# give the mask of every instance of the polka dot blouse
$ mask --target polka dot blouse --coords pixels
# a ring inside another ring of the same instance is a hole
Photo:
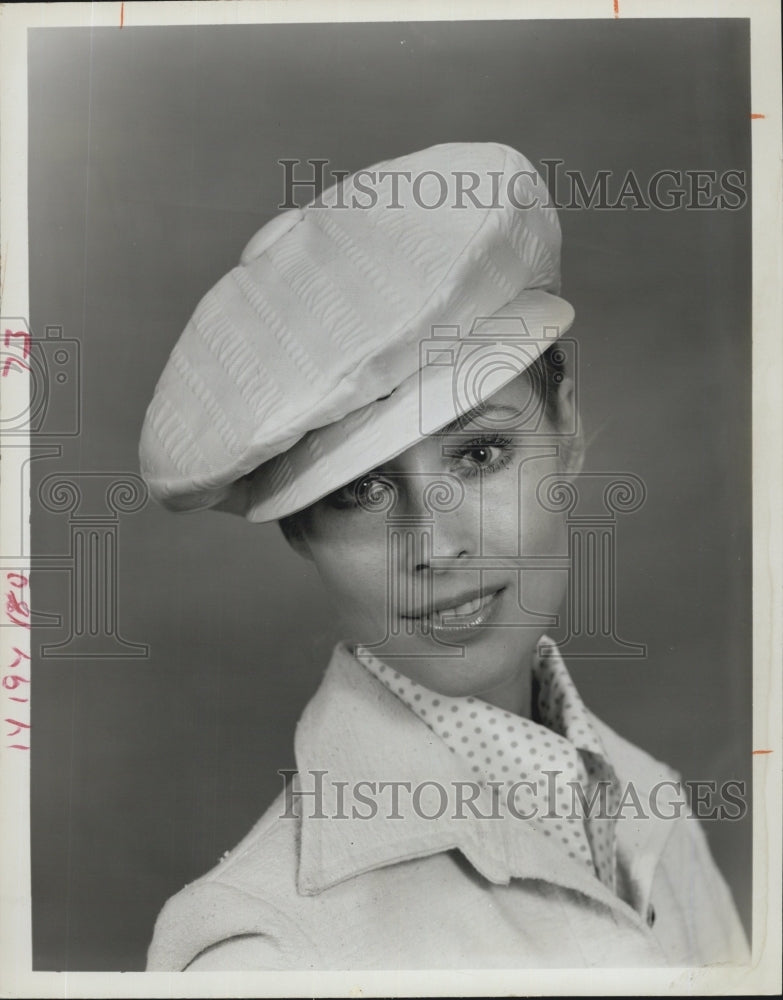
[[[538,685],[537,709],[540,723],[503,710],[475,697],[451,697],[438,694],[409,679],[359,646],[356,651],[357,659],[441,738],[451,751],[464,759],[480,783],[492,782],[512,798],[513,804],[572,860],[589,868],[606,885],[616,892],[616,858],[613,814],[620,795],[617,780],[590,718],[555,644],[546,637],[540,639],[532,670]]]

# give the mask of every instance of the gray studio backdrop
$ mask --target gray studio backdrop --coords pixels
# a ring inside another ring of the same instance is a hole
[[[438,142],[497,140],[517,147],[536,163],[555,158],[590,182],[600,170],[610,171],[613,194],[630,169],[644,181],[660,170],[750,171],[749,70],[746,21],[505,22],[34,30],[29,35],[30,322],[34,331],[79,342],[79,397],[57,405],[78,408],[78,434],[52,438],[31,465],[33,503],[35,647],[49,647],[34,663],[32,726],[32,824],[34,948],[36,969],[129,970],[142,968],[154,919],[165,898],[214,864],[241,837],[282,787],[276,769],[291,767],[294,722],[318,683],[335,638],[332,615],[312,570],[288,550],[277,529],[210,512],[175,517],[149,503],[134,511],[133,485],[107,508],[105,483],[137,472],[137,440],[145,408],[169,352],[202,293],[237,262],[242,247],[283,201],[281,158],[322,158],[347,171]],[[693,779],[749,781],[751,756],[750,211],[744,208],[633,209],[564,208],[564,294],[576,307],[582,413],[591,442],[588,469],[636,474],[648,488],[644,507],[617,523],[617,629],[622,638],[648,646],[645,659],[575,660],[571,666],[587,703],[620,732]],[[113,641],[108,617],[92,635],[72,636],[79,595],[73,540],[88,525],[98,561],[105,546],[116,545],[118,601],[109,611],[125,645]],[[748,821],[705,824],[716,857],[749,921],[750,829]],[[76,481],[85,507],[80,512],[49,476]]]

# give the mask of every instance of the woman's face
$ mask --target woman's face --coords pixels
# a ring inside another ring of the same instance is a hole
[[[567,475],[560,452],[564,440],[544,418],[537,432],[530,427],[531,384],[524,374],[493,396],[481,412],[420,441],[398,457],[313,505],[301,519],[302,540],[296,545],[313,560],[340,617],[346,641],[365,646],[399,672],[437,692],[454,696],[474,695],[518,711],[538,638],[551,627],[567,586],[565,514],[546,510],[536,493],[544,477]],[[569,380],[560,385],[559,422],[571,421],[572,394]]]

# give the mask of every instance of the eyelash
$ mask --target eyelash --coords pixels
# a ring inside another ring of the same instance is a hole
[[[512,439],[508,437],[496,436],[483,436],[472,441],[466,442],[459,447],[454,449],[455,455],[461,454],[464,458],[468,452],[477,450],[481,448],[501,448],[501,454],[492,464],[482,466],[475,463],[463,470],[462,474],[467,478],[472,478],[476,476],[491,474],[507,467],[511,460],[513,454],[511,449]]]
[[[467,457],[470,452],[482,448],[500,448],[502,453],[491,464],[483,466],[473,462],[461,470],[461,475],[468,480],[478,476],[492,474],[508,466],[513,456],[512,438],[496,435],[486,435],[463,443],[453,449],[450,457],[458,459]],[[366,481],[372,483],[386,483],[382,473],[365,475],[332,493],[325,499],[330,506],[336,509],[359,509],[362,505],[357,498],[362,483]]]

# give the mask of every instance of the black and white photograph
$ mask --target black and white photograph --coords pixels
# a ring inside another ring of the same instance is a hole
[[[781,260],[779,8],[765,0],[731,3],[486,4],[195,3],[27,4],[3,6],[2,209],[2,736],[2,996],[313,996],[775,994],[780,990],[780,339]]]

